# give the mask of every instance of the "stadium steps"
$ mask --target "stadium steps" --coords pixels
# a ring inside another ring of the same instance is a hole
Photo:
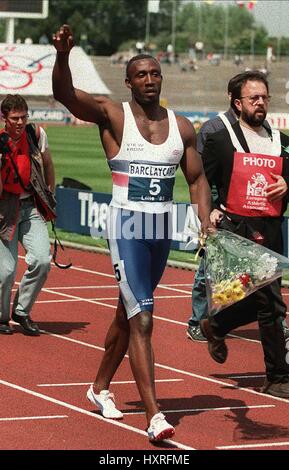
[[[259,59],[252,65],[249,60],[244,66],[236,66],[228,61],[224,61],[218,66],[211,65],[205,60],[198,63],[198,70],[195,72],[192,71],[182,72],[178,64],[162,64],[162,70],[164,77],[162,93],[162,97],[169,107],[181,111],[202,111],[204,112],[225,110],[228,105],[226,90],[227,84],[230,78],[236,74],[241,72],[245,67],[256,68],[261,68],[265,62]],[[117,101],[125,101],[130,99],[130,92],[125,86],[124,82],[125,74],[125,66],[118,64],[112,65],[109,57],[92,57],[93,62],[99,74],[112,93],[111,98]],[[288,64],[286,59],[284,61],[272,64],[272,70],[268,77],[272,99],[270,106],[270,112],[288,112],[288,105],[285,98],[287,92],[286,85],[288,78]]]

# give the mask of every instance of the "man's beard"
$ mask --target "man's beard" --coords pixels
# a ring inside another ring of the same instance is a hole
[[[248,114],[244,114],[244,116],[242,116],[243,121],[244,121],[251,127],[258,127],[262,125],[266,117],[266,113],[265,110],[260,110],[258,111],[263,113],[261,114],[256,115],[256,112],[250,115]]]

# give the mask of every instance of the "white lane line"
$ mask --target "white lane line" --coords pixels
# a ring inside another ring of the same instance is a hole
[[[187,327],[189,325],[185,322],[181,322],[181,321],[174,320],[159,316],[155,315],[153,315],[153,319],[156,319],[161,320],[166,322],[175,324]]]
[[[166,299],[171,299],[188,298],[191,296],[189,295],[177,295],[172,296],[154,296],[154,299],[159,299],[157,300]],[[86,300],[95,301],[116,301],[120,298],[117,296],[118,297],[113,297],[93,298],[86,298]],[[45,303],[50,303],[59,302],[59,300],[40,300],[33,303],[37,303],[42,304]],[[61,300],[61,302],[80,301],[79,299],[67,299],[65,300]]]
[[[99,301],[88,299],[82,297],[76,296],[69,294],[65,294],[54,290],[50,288],[42,288],[42,291],[58,295],[69,299],[73,299],[75,301],[81,301],[103,306],[114,309],[116,308],[116,306]],[[160,320],[180,325],[187,327],[188,326],[187,322],[182,322],[154,315],[154,318]],[[245,341],[260,344],[260,341],[247,338],[239,335],[235,335],[230,333],[226,336],[239,339]],[[183,290],[177,289],[171,289],[179,292],[186,293],[188,292]],[[166,288],[163,284],[158,286],[162,288]],[[19,285],[19,282],[15,283]]]
[[[132,426],[113,420],[107,419],[102,416],[81,408],[51,397],[47,396],[26,388],[20,386],[0,379],[0,384],[4,385],[36,397],[69,409],[76,412],[89,416],[93,418],[110,424],[121,428],[127,430],[140,434],[147,437],[147,432],[144,431]],[[163,441],[164,442],[171,444],[180,449],[189,450],[196,450],[193,448],[185,445],[175,441],[168,439]]]
[[[76,270],[77,271],[89,273],[99,275],[105,277],[114,278],[116,277],[112,274],[108,274],[103,272],[100,272],[84,268],[73,266],[72,266],[68,269],[72,270]],[[22,256],[22,255],[18,257],[25,260],[25,256]],[[53,267],[54,267],[53,263],[52,266]]]
[[[230,333],[230,334],[226,335],[229,337],[236,338],[236,339],[240,339],[244,340],[248,342],[257,343],[259,344],[260,342],[260,340],[256,340],[248,338],[243,337],[243,336]]]
[[[259,374],[261,375],[232,375],[228,376],[228,378],[233,379],[242,379],[259,378],[265,378],[266,376],[267,375],[263,375]]]
[[[51,415],[47,416],[39,416],[23,417],[5,418],[0,418],[0,421],[11,421],[26,420],[30,420],[49,419],[57,419],[68,418],[68,416],[66,415]]]
[[[161,289],[170,290],[175,291],[173,292],[178,292],[188,294],[188,291],[186,290],[170,287],[165,286],[167,285],[159,284],[157,287]]]
[[[69,299],[73,299],[76,301],[82,301],[111,308],[115,310],[117,305],[113,305],[99,301],[87,299],[82,297],[76,296],[55,291],[49,288],[42,288],[42,291],[58,295]],[[188,326],[187,322],[183,322],[162,317],[161,316],[153,315],[154,319],[156,319],[175,324],[181,325],[186,327]],[[261,343],[259,342],[261,341],[249,339],[241,336],[232,334],[231,333],[226,336],[236,338],[249,342]]]
[[[87,382],[85,383],[72,383],[44,384],[39,384],[36,386],[41,387],[56,387],[75,386],[87,386],[92,384],[92,382]],[[167,382],[180,382],[184,380],[185,379],[157,379],[154,381],[160,383]],[[111,383],[112,385],[121,384],[135,384],[135,383],[134,379],[130,381],[112,381]]]
[[[75,270],[83,272],[85,272],[102,276],[107,277],[114,278],[116,277],[112,274],[108,274],[103,272],[100,272],[79,267],[72,266],[71,265],[70,270]],[[25,256],[22,256],[22,255],[18,257],[25,260]],[[289,295],[289,293],[282,293],[282,295],[286,295],[285,296]],[[165,287],[166,285],[167,284],[162,284],[161,286]],[[52,266],[54,267],[53,264]],[[190,283],[189,285],[191,285]],[[158,286],[160,287],[160,285]],[[186,292],[185,290],[184,292]],[[288,311],[287,313],[289,313]]]
[[[109,308],[116,309],[116,306],[114,305],[109,304],[88,299],[76,296],[74,296],[70,294],[61,293],[48,288],[43,288],[42,291],[55,294],[60,296],[64,296],[66,298],[71,299],[71,298],[78,301],[82,301],[98,305],[105,306]],[[179,324],[183,326],[187,326],[187,323],[174,320],[171,320],[163,317],[157,316],[154,315],[154,319],[157,319],[176,324]]]
[[[34,304],[46,304],[61,303],[78,302],[82,302],[82,299],[60,299],[58,300],[47,300],[39,301],[39,300],[34,302]],[[12,301],[11,304],[13,303]]]
[[[77,271],[89,273],[99,275],[105,277],[114,278],[116,277],[112,274],[108,274],[103,272],[100,272],[84,268],[72,266],[70,269],[72,270],[76,270]]]
[[[82,286],[52,286],[48,287],[49,289],[58,290],[65,290],[84,289],[118,289],[118,285],[116,284],[112,285],[100,285],[94,286],[96,285],[92,285],[86,286],[88,285]]]
[[[42,288],[42,291],[45,292],[52,293],[63,297],[70,298],[77,300],[86,302],[91,303],[97,305],[105,306],[111,308],[115,309],[117,307],[114,305],[107,304],[100,302],[76,296],[74,296],[70,294],[61,293],[48,288]]]
[[[158,367],[162,369],[167,370],[187,376],[195,378],[216,384],[222,385],[227,388],[231,388],[237,390],[244,391],[248,393],[263,397],[265,396],[268,399],[278,401],[289,404],[289,399],[282,398],[269,395],[250,389],[236,385],[231,384],[227,382],[215,379],[197,374],[187,371],[162,364],[158,363],[155,363],[155,367]],[[102,347],[94,345],[71,338],[53,333],[46,332],[45,330],[40,330],[41,332],[50,336],[54,337],[70,342],[101,351],[106,350]],[[124,356],[128,359],[128,354]]]
[[[202,408],[182,409],[166,410],[162,410],[162,413],[176,413],[174,414],[181,413],[199,412],[218,411],[232,410],[245,409],[268,408],[276,407],[274,406],[276,405],[256,405],[252,406],[248,405],[249,406],[229,407],[207,408]],[[123,413],[124,415],[145,414],[145,411],[135,411],[137,412],[131,411],[133,412],[125,412]]]
[[[113,305],[106,303],[73,295],[55,291],[50,288],[42,288],[42,291],[64,297],[70,301],[81,301],[103,306],[116,310],[116,305]],[[183,322],[166,318],[161,316],[153,315],[154,319],[156,319],[175,324],[187,327],[188,326],[187,322]],[[226,336],[237,338],[245,341],[259,343],[261,341],[249,339],[238,335],[229,334]],[[60,300],[56,301],[50,301],[50,303],[55,302],[55,303],[60,302],[64,302],[64,300]],[[49,303],[49,301],[35,301],[41,303]]]
[[[55,291],[49,288],[43,288],[42,291],[62,296],[68,299],[72,299],[75,301],[82,301],[98,305],[104,306],[109,308],[116,309],[116,306],[110,304],[104,303],[100,301],[92,300],[76,296]],[[183,322],[166,318],[160,316],[154,315],[154,319],[156,319],[164,321],[170,323],[176,324],[187,327],[188,326],[187,322]],[[260,341],[249,339],[241,336],[230,334],[228,334],[229,337],[233,337],[244,340],[244,341],[260,343]]]
[[[82,286],[84,285],[78,286],[49,286],[48,288],[56,290],[64,290],[83,289],[106,289],[110,288],[113,289],[117,289],[120,287],[116,284],[112,285],[88,285]],[[167,287],[171,287],[169,286],[175,287],[188,286],[190,285],[184,284],[165,284],[162,286]],[[189,293],[186,291],[185,291],[185,292]]]
[[[161,285],[165,286],[170,287],[168,286],[177,287],[190,287],[191,290],[192,288],[193,282],[191,283],[166,283]]]
[[[272,443],[268,443],[250,444],[239,445],[225,446],[219,446],[215,448],[218,449],[224,449],[222,450],[231,449],[240,449],[245,448],[243,449],[250,448],[254,448],[263,447],[261,448],[268,447],[288,446],[289,446],[289,442],[276,442]]]

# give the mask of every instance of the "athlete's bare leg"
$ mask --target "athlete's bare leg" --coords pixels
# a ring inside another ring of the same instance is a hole
[[[151,339],[153,326],[152,313],[148,312],[142,312],[129,319],[130,328],[129,357],[132,370],[140,395],[144,403],[148,425],[149,426],[151,418],[160,411],[159,410],[156,399],[154,376],[154,356],[151,344]]]
[[[95,394],[99,394],[101,390],[108,390],[111,381],[127,350],[129,343],[130,327],[123,304],[119,301],[117,308],[115,317],[108,331],[105,341],[105,350],[93,387]]]

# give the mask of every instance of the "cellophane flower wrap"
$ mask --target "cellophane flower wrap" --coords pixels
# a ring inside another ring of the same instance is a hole
[[[254,292],[258,289],[270,283],[281,276],[284,269],[289,269],[289,259],[270,250],[261,245],[235,234],[225,230],[219,230],[214,233],[210,233],[207,238],[205,248],[205,266],[206,286],[209,309],[209,313],[213,315],[233,304],[243,299]]]

